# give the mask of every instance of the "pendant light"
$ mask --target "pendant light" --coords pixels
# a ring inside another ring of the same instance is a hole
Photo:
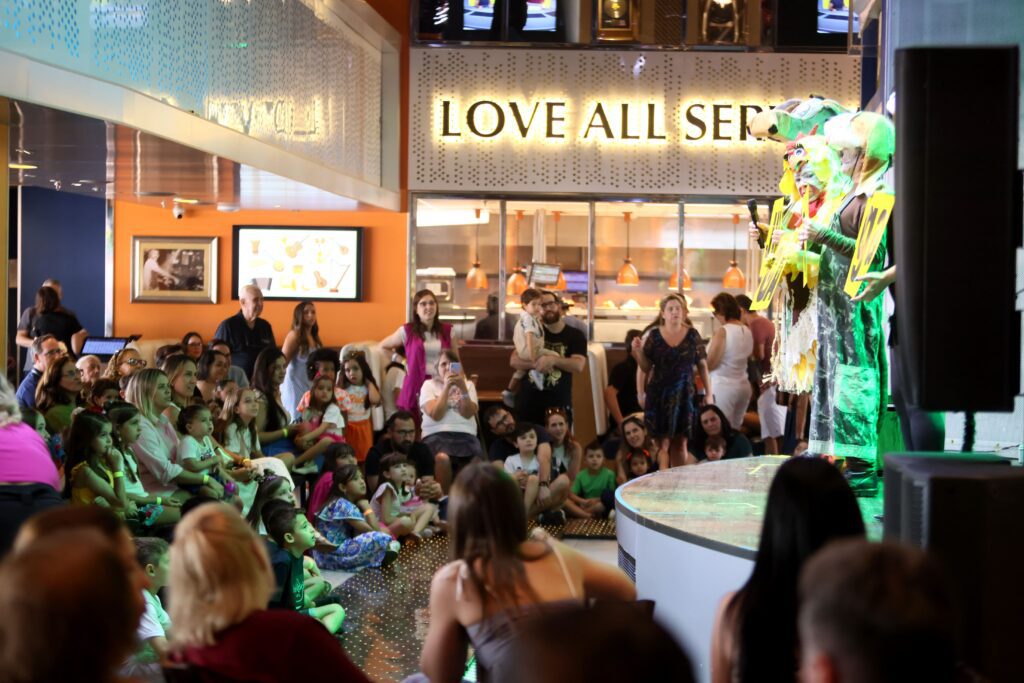
[[[488,281],[486,273],[481,267],[479,256],[479,232],[480,226],[479,221],[481,214],[481,209],[477,208],[475,211],[477,221],[476,228],[475,251],[475,258],[471,268],[466,277],[466,285],[468,289],[484,290],[488,289]]]
[[[733,250],[730,265],[725,274],[722,282],[724,288],[743,289],[746,285],[746,280],[736,261],[736,232],[739,221],[739,215],[734,213],[732,217],[733,227]]]
[[[528,288],[528,283],[524,272],[518,260],[517,254],[515,269],[508,279],[506,286],[506,295],[518,297],[524,291]],[[516,241],[516,247],[518,252],[520,233],[519,229],[521,220],[523,216],[523,210],[516,210],[515,215],[516,227],[515,225]]]
[[[622,266],[618,272],[616,279],[616,283],[621,286],[637,286],[640,284],[638,272],[630,257],[630,234],[631,212],[623,212],[624,219],[626,224],[627,242],[627,250],[626,257]]]
[[[683,284],[682,288],[684,291],[688,291],[692,290],[692,280],[685,268],[683,270]],[[679,279],[678,270],[672,274],[669,283],[669,288],[673,290],[679,290]]]
[[[558,275],[556,283],[549,288],[553,291],[565,291],[567,288],[567,284],[561,267],[561,263],[559,261],[556,265],[558,266]],[[553,211],[552,213],[555,225],[555,234],[554,249],[557,250],[558,244],[558,232],[561,213],[560,211]]]

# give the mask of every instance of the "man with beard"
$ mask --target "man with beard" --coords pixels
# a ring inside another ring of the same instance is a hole
[[[517,416],[519,420],[541,425],[545,422],[546,408],[557,407],[564,409],[572,424],[572,374],[584,371],[587,355],[587,337],[578,330],[565,324],[561,308],[561,303],[555,294],[545,290],[541,297],[542,317],[545,328],[544,348],[557,352],[557,356],[544,355],[532,362],[523,360],[513,351],[510,363],[515,370],[528,370],[535,369],[545,374],[544,389],[540,390],[531,382],[522,382],[516,401]]]
[[[394,413],[385,424],[385,435],[368,451],[365,463],[365,475],[368,491],[376,491],[379,481],[381,458],[391,453],[400,453],[406,456],[416,468],[418,483],[416,489],[418,496],[424,500],[435,500],[440,498],[443,494],[441,485],[435,480],[435,460],[429,448],[421,442],[416,440],[416,428],[413,416],[408,412],[400,410]],[[437,466],[451,468],[446,456],[439,456]]]

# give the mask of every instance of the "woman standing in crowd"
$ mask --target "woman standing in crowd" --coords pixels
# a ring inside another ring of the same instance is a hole
[[[148,364],[146,360],[142,359],[140,354],[137,349],[129,347],[124,347],[113,355],[108,363],[104,376],[119,381],[132,375],[136,372],[146,368]]]
[[[4,555],[12,543],[22,522],[35,513],[45,509],[64,504],[59,494],[62,487],[59,474],[47,446],[32,424],[23,422],[13,387],[0,375],[0,558]]]
[[[61,305],[59,294],[53,287],[45,286],[39,289],[36,295],[35,312],[29,332],[30,337],[34,339],[45,334],[52,334],[58,341],[62,343],[67,351],[74,355],[80,353],[85,340],[88,334],[82,327],[76,316],[66,311]]]
[[[172,424],[176,422],[178,415],[182,409],[192,404],[196,396],[197,371],[195,362],[188,356],[184,354],[176,354],[166,358],[161,369],[167,374],[172,392],[172,401],[165,413]]]
[[[205,344],[202,337],[198,332],[190,331],[185,334],[182,338],[181,343],[184,353],[197,364],[203,353]]]
[[[82,386],[80,372],[71,357],[63,355],[53,360],[44,372],[36,391],[36,409],[44,416],[50,434],[58,434],[71,425],[73,411],[80,405]]]
[[[445,454],[451,463],[453,473],[457,473],[461,466],[478,459],[482,459],[484,455],[477,433],[478,400],[474,384],[462,375],[461,370],[453,369],[452,365],[458,363],[458,357],[452,349],[446,349],[441,352],[434,369],[434,376],[423,383],[419,394],[423,412],[422,423],[423,442],[436,458],[441,453]]]
[[[267,605],[275,589],[275,580],[264,542],[259,539],[235,510],[226,504],[208,504],[187,515],[177,527],[171,551],[169,590],[174,596],[170,611],[173,626],[172,659],[199,671],[234,680],[297,680],[313,682],[328,681],[369,683],[369,679],[348,659],[339,642],[313,618],[292,610],[268,610]]]
[[[797,638],[797,583],[802,566],[815,552],[835,539],[864,536],[865,530],[860,511],[853,493],[838,470],[822,459],[792,458],[780,467],[770,487],[758,551],[751,577],[739,591],[725,596],[720,605],[713,634],[711,663],[713,683],[764,681],[796,681],[800,645]]]
[[[289,414],[281,403],[281,385],[285,379],[286,363],[284,355],[278,347],[267,347],[257,356],[252,379],[252,387],[257,390],[259,410],[255,423],[263,453],[269,456],[292,452],[292,444],[289,438],[288,425],[290,421]]]
[[[218,384],[227,378],[230,366],[228,358],[218,351],[208,350],[199,358],[196,368],[196,388],[205,405],[209,405],[216,397]]]
[[[715,405],[709,405],[701,408],[691,446],[687,464],[692,464],[706,460],[705,445],[709,437],[720,436],[726,441],[726,451],[723,459],[746,457],[752,455],[753,449],[749,440],[741,433],[733,428],[721,409]]]
[[[750,329],[742,323],[739,305],[731,294],[723,292],[715,296],[711,302],[715,318],[721,325],[712,336],[707,352],[707,364],[710,369],[714,390],[714,403],[720,407],[731,425],[740,428],[752,396],[752,390],[747,373],[748,361],[754,352],[753,338]]]
[[[164,413],[171,404],[171,388],[166,373],[155,369],[147,369],[134,374],[128,384],[125,399],[140,411],[140,436],[131,447],[140,466],[140,478],[147,493],[163,496],[174,495],[177,501],[186,498],[187,494],[178,488],[179,484],[209,486],[222,495],[222,486],[206,474],[188,472],[174,461],[180,437]]]
[[[396,406],[413,414],[417,425],[421,424],[420,399],[420,391],[428,377],[428,371],[433,371],[441,355],[441,351],[452,347],[451,332],[452,328],[450,324],[440,322],[438,318],[438,306],[436,296],[429,290],[421,290],[415,294],[413,302],[414,306],[413,321],[405,324],[381,342],[382,349],[389,355],[402,346],[405,350],[407,372]]]
[[[311,385],[306,372],[307,361],[311,352],[324,346],[320,338],[315,305],[309,301],[302,301],[294,307],[292,325],[283,342],[282,349],[287,366],[284,382],[281,388],[282,403],[290,418],[298,417],[297,406],[303,394],[309,390]]]
[[[672,293],[663,298],[660,304],[660,312],[652,327],[642,338],[634,339],[630,350],[641,371],[650,376],[645,393],[645,417],[649,430],[657,445],[656,461],[679,465],[683,464],[687,450],[687,441],[691,435],[694,409],[693,402],[694,389],[693,372],[696,367],[708,397],[712,397],[711,384],[699,334],[687,321],[688,308],[685,300],[680,294]]]
[[[531,538],[527,535],[525,507],[519,487],[510,475],[488,464],[481,463],[468,466],[456,478],[450,496],[449,516],[453,562],[439,569],[432,581],[430,595],[430,626],[421,657],[421,669],[430,681],[454,681],[462,679],[469,644],[474,647],[481,681],[517,680],[519,668],[511,656],[518,623],[541,612],[577,607],[593,598],[613,600],[636,600],[636,588],[620,569],[593,560],[546,535]]]

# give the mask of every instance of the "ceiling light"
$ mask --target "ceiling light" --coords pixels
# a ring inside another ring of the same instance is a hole
[[[734,213],[732,217],[733,227],[733,250],[730,265],[723,277],[723,287],[735,289],[743,289],[746,285],[745,277],[739,268],[736,259],[736,232],[739,221],[739,215]]]
[[[617,275],[615,282],[621,286],[638,286],[640,282],[639,274],[630,257],[630,234],[631,212],[623,212],[623,216],[626,224],[627,240],[627,250],[624,262]]]
[[[81,187],[82,185],[82,183],[78,182],[74,182],[70,184],[74,187]]]
[[[12,162],[9,165],[9,169],[16,170],[33,170],[39,167],[36,165],[22,163]]]
[[[482,269],[479,257],[479,223],[476,227],[475,252],[475,258],[471,268],[466,277],[466,284],[467,288],[472,289],[484,290],[488,289],[488,281],[485,271]],[[477,219],[480,217],[481,211],[478,207],[475,211]]]

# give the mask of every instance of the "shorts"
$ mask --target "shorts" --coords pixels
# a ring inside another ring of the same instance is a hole
[[[787,406],[781,406],[776,403],[777,386],[773,384],[763,391],[758,398],[757,405],[762,438],[781,438],[785,432],[785,424],[788,410]]]
[[[462,459],[469,460],[475,458],[484,459],[483,449],[478,436],[462,432],[440,432],[423,438],[423,442],[431,451],[434,456],[443,452],[453,459]]]

